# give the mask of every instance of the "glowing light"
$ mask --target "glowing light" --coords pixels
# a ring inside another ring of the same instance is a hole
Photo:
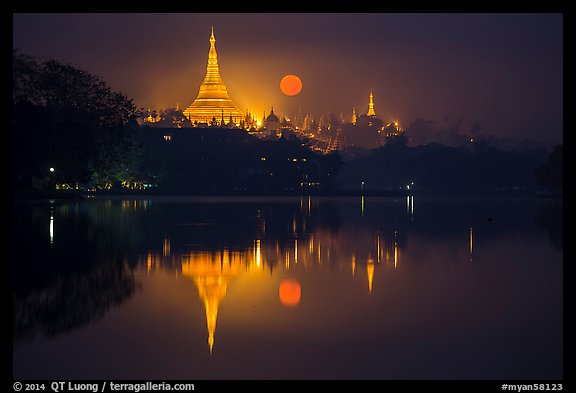
[[[261,265],[261,254],[260,239],[257,239],[256,242],[256,263],[257,267],[260,267]]]
[[[54,167],[50,167],[49,170],[50,172],[54,172],[55,170],[55,168]]]
[[[52,210],[51,209],[50,220],[49,228],[50,240],[50,244],[53,244],[54,236],[54,219]]]
[[[472,256],[473,250],[473,229],[474,228],[470,227],[469,236],[469,251]]]
[[[353,277],[355,275],[356,261],[355,253],[354,255],[353,253],[351,261],[352,273]]]
[[[301,79],[297,76],[289,74],[282,78],[280,84],[280,88],[283,94],[290,96],[294,96],[300,93],[302,89],[302,83]]]
[[[297,239],[294,239],[294,259],[295,263],[298,263],[298,243]]]
[[[149,251],[147,254],[147,272],[149,273],[151,269],[153,262],[153,257],[151,253]]]
[[[371,294],[373,285],[374,267],[374,263],[373,259],[369,258],[368,260],[367,267],[367,272],[369,288],[369,291]]]
[[[374,108],[373,95],[372,91],[370,91],[369,100],[369,110],[368,108],[367,116],[376,116],[376,114]]]
[[[314,240],[313,235],[312,233],[310,237],[309,248],[309,253],[312,254],[313,254],[314,244]]]
[[[361,214],[362,218],[364,216],[365,200],[363,194],[361,197]]]

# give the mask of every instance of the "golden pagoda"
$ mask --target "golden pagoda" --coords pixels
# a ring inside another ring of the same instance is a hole
[[[227,89],[220,76],[217,55],[215,47],[215,41],[213,27],[210,39],[210,48],[208,56],[207,72],[203,82],[200,87],[198,95],[192,104],[183,111],[184,115],[194,124],[195,122],[210,124],[214,118],[217,121],[222,118],[232,118],[234,123],[238,124],[243,117],[242,113],[231,100],[228,96]]]
[[[372,91],[370,91],[369,100],[369,107],[368,109],[367,116],[376,116],[376,114],[374,108],[373,95]]]

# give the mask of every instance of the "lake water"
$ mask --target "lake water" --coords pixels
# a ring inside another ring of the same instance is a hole
[[[397,379],[562,379],[563,362],[563,260],[562,205],[559,201],[528,199],[449,199],[356,197],[352,198],[255,198],[121,197],[109,199],[14,201],[12,242],[13,342],[13,377],[17,379]]]

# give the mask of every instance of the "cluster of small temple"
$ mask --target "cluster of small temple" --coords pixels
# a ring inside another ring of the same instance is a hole
[[[185,128],[191,127],[202,128],[217,128],[242,129],[259,138],[273,140],[285,136],[295,135],[312,141],[311,145],[315,150],[326,152],[337,150],[344,146],[356,145],[353,130],[358,127],[368,127],[377,132],[375,145],[383,145],[392,137],[403,135],[403,130],[397,121],[384,122],[375,112],[372,90],[369,95],[368,112],[357,116],[356,108],[353,108],[351,119],[347,122],[342,114],[323,115],[317,121],[312,115],[299,113],[289,117],[284,116],[280,118],[274,111],[273,105],[268,114],[264,113],[260,120],[248,110],[244,113],[230,99],[226,86],[220,75],[217,54],[215,44],[216,40],[212,28],[206,74],[195,100],[185,109],[181,110],[177,102],[175,109],[162,110],[158,113],[149,108],[140,119],[140,124],[145,126]]]

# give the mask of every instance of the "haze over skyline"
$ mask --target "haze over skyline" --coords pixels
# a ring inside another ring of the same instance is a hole
[[[299,111],[317,116],[327,112],[342,113],[348,122],[354,106],[359,115],[367,112],[369,91],[373,90],[376,113],[384,120],[399,120],[405,127],[418,118],[441,121],[447,116],[453,121],[462,119],[462,131],[467,131],[478,121],[482,132],[502,137],[529,138],[562,142],[563,131],[563,14],[72,14],[13,14],[13,46],[28,55],[63,60],[102,77],[112,88],[132,98],[137,107],[157,109],[179,106],[184,109],[195,99],[205,74],[209,46],[210,28],[214,26],[221,75],[227,86],[230,97],[243,112],[248,110],[259,118],[273,106],[276,114],[290,116]],[[281,93],[278,82],[287,74],[296,74],[302,79],[303,89],[297,96],[289,97]]]

